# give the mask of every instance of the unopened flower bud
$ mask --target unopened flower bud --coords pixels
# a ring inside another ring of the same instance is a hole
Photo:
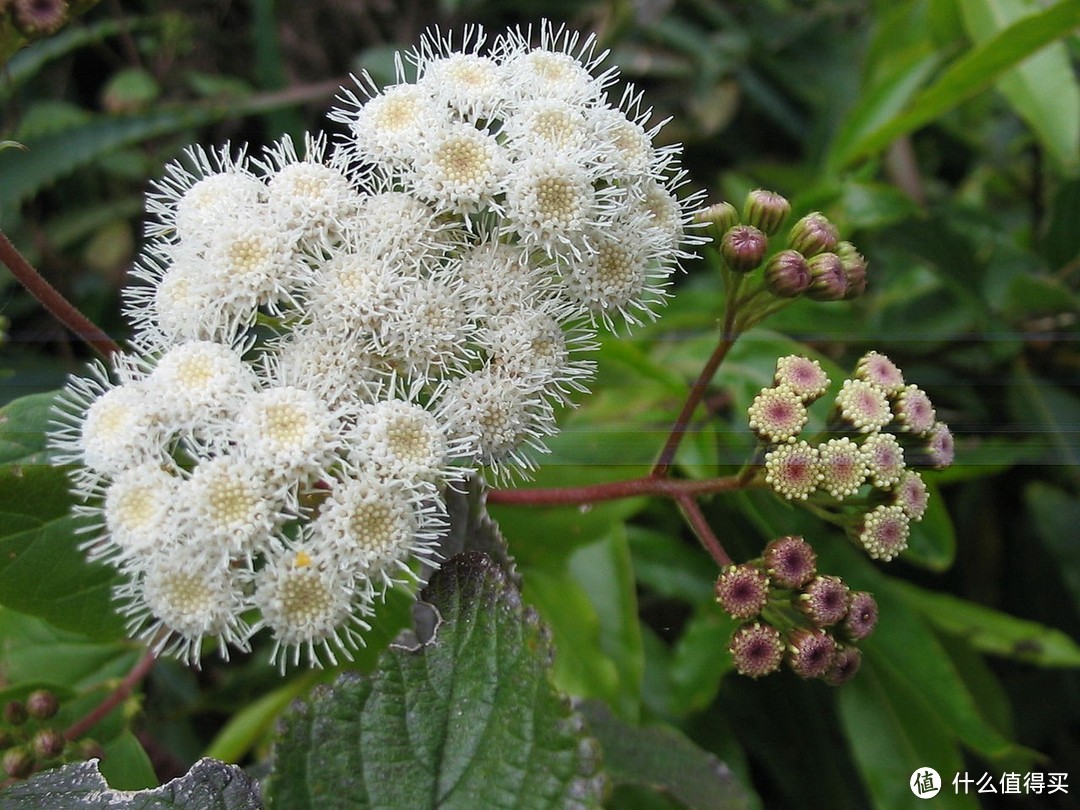
[[[769,578],[758,569],[748,565],[733,565],[726,568],[720,575],[715,584],[716,600],[723,610],[736,619],[748,619],[758,615],[768,600],[769,588]]]
[[[854,647],[846,646],[838,649],[828,670],[822,677],[824,681],[833,686],[838,686],[852,679],[860,668],[862,656],[861,651]]]
[[[755,678],[770,674],[778,669],[785,653],[781,633],[770,625],[755,622],[741,627],[733,634],[729,644],[729,651],[732,655],[735,667],[740,674]]]
[[[724,235],[721,241],[720,251],[726,265],[734,272],[743,273],[749,272],[760,265],[768,247],[768,240],[766,235],[755,227],[747,225],[738,225],[729,229]]]
[[[835,226],[821,212],[813,212],[801,218],[792,228],[789,237],[789,247],[809,257],[824,252],[830,252],[835,250],[839,242],[839,234]]]
[[[818,627],[826,627],[837,623],[848,613],[849,601],[849,589],[838,576],[818,576],[807,585],[796,601],[797,607]]]
[[[739,214],[735,207],[729,202],[721,202],[699,210],[694,215],[694,221],[708,226],[708,230],[716,241],[720,241],[723,234],[739,223]]]
[[[63,752],[66,742],[63,734],[54,729],[41,729],[34,736],[31,742],[32,749],[38,758],[42,760],[52,759],[59,756]]]
[[[13,0],[12,7],[12,15],[17,28],[28,37],[40,37],[54,33],[66,23],[68,18],[68,5],[66,0]]]
[[[840,258],[847,282],[847,290],[844,297],[849,300],[859,297],[865,292],[867,275],[867,263],[865,259],[856,249],[852,243],[844,241],[839,243],[835,251]]]
[[[812,579],[816,571],[816,555],[812,547],[800,536],[791,535],[775,539],[766,544],[763,554],[764,564],[772,581],[779,587],[792,588],[799,588]]]
[[[788,640],[787,661],[792,670],[802,678],[817,678],[825,674],[831,665],[836,651],[836,643],[832,636],[823,629],[796,628],[791,634]]]
[[[28,777],[33,770],[35,763],[34,758],[30,751],[23,747],[7,749],[3,757],[3,770],[10,778],[21,779]]]
[[[54,694],[47,690],[41,689],[33,692],[26,698],[26,709],[30,716],[36,719],[42,720],[49,719],[57,713],[59,706],[58,700]]]
[[[784,250],[773,256],[766,265],[764,272],[765,285],[771,294],[783,298],[791,298],[796,297],[805,292],[811,283],[810,268],[804,256],[796,250]]]
[[[848,599],[848,609],[839,630],[844,637],[852,641],[859,641],[870,635],[876,627],[879,613],[876,601],[870,593],[865,591],[851,592]]]
[[[763,189],[755,189],[748,194],[743,209],[743,221],[757,228],[769,236],[776,233],[790,212],[790,203],[786,198],[774,192]]]
[[[955,455],[954,441],[950,430],[944,422],[937,422],[932,428],[928,437],[927,453],[931,467],[939,470],[947,468],[953,463]]]
[[[808,261],[808,266],[810,271],[811,281],[806,291],[807,296],[813,300],[822,301],[836,301],[844,299],[847,289],[847,280],[841,261],[835,253],[824,252],[813,256]]]
[[[858,541],[872,558],[887,561],[891,560],[907,548],[910,526],[910,520],[902,508],[895,505],[881,505],[864,515],[858,534]]]
[[[25,704],[21,701],[14,700],[8,702],[4,708],[4,718],[7,723],[14,726],[20,725],[27,721],[28,715]]]

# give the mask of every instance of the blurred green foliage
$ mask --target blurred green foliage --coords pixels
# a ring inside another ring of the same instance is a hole
[[[755,682],[728,673],[730,621],[712,602],[715,569],[669,503],[634,499],[581,508],[493,508],[523,576],[524,594],[553,630],[556,685],[575,696],[603,700],[621,723],[667,722],[728,764],[763,806],[902,807],[915,803],[906,780],[921,765],[943,773],[1080,772],[1080,533],[1080,344],[1080,91],[1077,80],[1079,2],[1019,0],[678,0],[641,3],[477,0],[390,4],[295,0],[197,3],[119,0],[99,5],[58,33],[17,50],[0,75],[1,138],[26,147],[0,149],[0,226],[52,282],[111,333],[123,337],[118,291],[138,246],[145,184],[187,143],[263,143],[284,132],[325,126],[320,116],[348,71],[366,67],[386,81],[393,49],[409,46],[426,26],[480,22],[492,28],[548,17],[594,31],[666,125],[660,137],[683,143],[691,187],[737,203],[750,187],[771,187],[792,199],[795,214],[822,209],[870,260],[869,294],[859,301],[825,305],[801,301],[740,341],[716,379],[708,419],[695,423],[678,457],[678,475],[707,478],[736,470],[751,446],[743,414],[779,354],[802,351],[847,369],[868,348],[886,353],[926,390],[957,438],[957,466],[933,478],[938,513],[910,554],[886,566],[872,564],[804,513],[755,495],[717,496],[704,505],[711,523],[736,559],[753,557],[770,537],[802,531],[832,571],[876,594],[883,618],[856,679],[838,691],[785,674]],[[689,382],[711,352],[722,307],[720,280],[701,263],[690,263],[659,323],[601,349],[595,392],[568,414],[536,479],[541,486],[609,481],[647,472]],[[297,675],[284,682],[257,656],[195,673],[165,661],[153,673],[136,723],[159,777],[181,773],[203,752],[243,762],[263,755],[276,714],[322,675]],[[87,355],[4,274],[0,276],[0,308],[8,337],[0,347],[0,402],[55,388]],[[131,661],[131,648],[81,636],[4,609],[4,679],[41,678],[29,659],[48,652],[58,685],[72,690]],[[102,732],[126,787],[149,782],[149,765],[125,742],[129,727],[118,720]],[[619,808],[681,806],[628,782],[615,793]],[[947,795],[940,806],[977,807],[977,797]],[[1056,806],[1048,796],[1010,806]],[[3,463],[9,477],[22,455]]]

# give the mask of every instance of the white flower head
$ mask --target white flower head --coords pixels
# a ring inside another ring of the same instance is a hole
[[[454,245],[454,233],[449,225],[440,221],[436,211],[413,195],[398,191],[383,190],[368,194],[363,197],[354,217],[344,226],[343,243],[355,252],[377,256],[403,274],[418,275],[430,262],[438,260]]]
[[[531,42],[533,32],[531,28],[509,32],[501,39],[499,47],[505,52],[504,63],[507,73],[507,81],[518,99],[543,98],[555,98],[579,104],[588,104],[597,101],[603,94],[605,87],[613,81],[617,71],[613,69],[598,75],[592,74],[608,53],[596,55],[594,51],[596,42],[595,36],[591,34],[582,40],[579,34],[562,26],[556,27],[546,22],[538,28],[539,46],[533,49]]]
[[[278,385],[295,387],[310,391],[332,409],[347,409],[361,403],[374,401],[383,388],[386,375],[379,358],[364,353],[359,341],[343,335],[321,330],[315,326],[299,326],[273,346],[274,350],[263,355],[261,359],[261,377]]]
[[[284,479],[313,478],[323,477],[333,461],[340,442],[338,437],[339,419],[322,400],[312,392],[288,385],[268,389],[251,395],[239,410],[231,434],[243,456],[256,466],[275,473]]]
[[[460,118],[469,122],[484,122],[499,118],[508,98],[504,80],[504,71],[494,59],[473,53],[455,53],[426,61],[423,65],[423,71],[418,83],[429,91],[437,104],[447,106]]]
[[[144,464],[121,472],[106,488],[103,503],[100,509],[105,521],[105,534],[83,545],[89,559],[106,559],[114,564],[125,565],[133,561],[138,561],[167,542],[165,538],[177,536],[180,531],[176,514],[177,498],[183,479],[153,464]]]
[[[472,302],[478,319],[514,314],[524,307],[531,307],[537,304],[558,301],[559,285],[552,263],[519,246],[487,239],[464,251],[453,268],[464,284],[462,294]]]
[[[468,214],[493,204],[496,196],[504,190],[507,181],[508,157],[496,138],[466,123],[445,122],[436,126],[424,141],[410,178],[416,193],[439,208],[450,212]]]
[[[174,346],[163,355],[147,379],[147,384],[156,388],[170,419],[179,426],[195,427],[216,419],[225,418],[234,413],[245,396],[256,391],[256,377],[251,367],[242,360],[238,350],[216,342],[198,341]]]
[[[584,107],[558,98],[532,98],[523,100],[505,120],[501,131],[507,140],[507,148],[517,160],[540,152],[564,155],[584,155],[590,143],[591,130]]]
[[[394,398],[361,406],[357,413],[354,427],[346,434],[347,459],[353,468],[387,478],[440,484],[461,479],[465,471],[451,465],[451,459],[461,454],[461,442],[451,442],[445,425],[436,414],[410,401]]]
[[[475,331],[475,319],[459,280],[440,275],[413,281],[403,287],[398,304],[383,322],[380,336],[381,350],[395,361],[406,375],[418,378],[440,377],[464,369],[477,355],[470,345]]]
[[[371,614],[370,597],[365,589],[356,589],[354,578],[314,550],[301,547],[285,549],[269,557],[264,567],[254,575],[254,592],[250,599],[251,606],[258,608],[263,615],[252,628],[252,634],[267,626],[275,637],[270,661],[279,663],[283,673],[289,660],[296,667],[304,656],[312,667],[321,667],[325,661],[333,665],[338,664],[338,655],[351,661],[353,650],[363,643],[358,631],[366,631],[371,627],[363,618]]]
[[[397,583],[416,580],[416,575],[407,563],[413,557],[431,566],[438,558],[436,543],[445,524],[441,517],[444,511],[437,489],[433,484],[382,478],[367,471],[360,471],[355,475],[332,482],[330,495],[322,505],[318,516],[311,524],[307,544],[314,548],[331,549],[333,558],[368,582],[374,594],[382,594]]]
[[[361,86],[361,92],[370,97],[365,101],[350,91],[345,91],[341,99],[344,105],[330,111],[329,119],[348,125],[352,136],[345,147],[351,159],[359,164],[377,164],[390,171],[412,162],[427,132],[443,120],[427,88],[405,83],[389,87],[380,93],[368,78],[368,87]]]
[[[192,168],[186,168],[183,161],[175,161],[166,165],[164,178],[152,183],[147,198],[147,212],[154,217],[147,226],[147,236],[175,240],[198,239],[207,227],[214,227],[221,218],[231,216],[235,210],[260,202],[266,195],[265,185],[249,170],[243,150],[234,157],[227,143],[216,151],[208,151],[199,146],[193,146],[185,150],[186,161]]]
[[[243,651],[247,650],[248,627],[241,617],[245,607],[241,588],[228,567],[178,550],[173,553],[159,553],[146,558],[140,571],[131,581],[117,589],[116,597],[124,604],[120,611],[128,617],[128,631],[131,636],[145,640],[157,655],[174,655],[187,663],[198,666],[202,639],[213,636],[219,640],[219,654],[227,661],[230,644]]]

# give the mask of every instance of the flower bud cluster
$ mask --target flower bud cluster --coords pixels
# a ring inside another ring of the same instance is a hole
[[[787,536],[770,541],[760,558],[726,568],[717,579],[715,589],[717,602],[726,613],[743,623],[732,635],[728,646],[737,672],[755,678],[775,672],[783,663],[802,678],[820,678],[835,686],[850,679],[860,667],[861,653],[856,645],[873,631],[877,621],[877,604],[869,592],[851,590],[840,577],[819,575],[816,569],[816,556],[812,548],[801,536]]]
[[[815,360],[793,355],[778,359],[773,384],[761,390],[748,408],[749,426],[758,437],[764,483],[788,500],[809,502],[845,514],[851,537],[873,558],[889,561],[906,548],[910,522],[921,520],[928,504],[927,488],[917,468],[943,469],[953,461],[953,442],[948,426],[938,420],[929,396],[915,385],[905,383],[901,370],[886,356],[872,351],[860,358],[852,378],[844,381],[833,401],[824,434],[801,438],[809,419],[808,407],[826,393],[831,382]]]
[[[82,743],[69,742],[60,729],[48,722],[55,718],[60,708],[59,702],[55,694],[45,689],[38,689],[28,694],[24,700],[10,700],[4,705],[2,722],[0,720],[0,748],[3,752],[0,758],[5,776],[14,779],[23,779],[39,769],[86,758],[86,746]]]
[[[685,246],[701,240],[687,234],[689,201],[677,199],[677,148],[652,144],[657,131],[637,94],[627,90],[617,103],[607,98],[616,71],[598,72],[593,40],[545,25],[534,48],[528,31],[510,31],[487,46],[481,29],[468,29],[460,45],[429,36],[409,55],[414,81],[399,58],[397,83],[382,90],[366,79],[360,96],[346,90],[329,117],[349,129],[345,140],[333,147],[324,136],[308,136],[301,152],[287,137],[257,157],[191,148],[186,161],[172,164],[149,196],[150,236],[127,294],[127,312],[135,327],[134,352],[69,384],[51,438],[57,462],[75,464],[74,488],[91,523],[88,554],[116,565],[129,579],[119,592],[132,634],[194,663],[204,637],[245,650],[256,631],[268,627],[275,639],[274,661],[335,662],[361,642],[376,600],[396,583],[417,580],[438,563],[438,544],[445,527],[444,491],[475,472],[502,479],[527,472],[555,428],[555,412],[592,378],[596,330],[652,319]]]
[[[757,188],[749,193],[744,203],[741,217],[735,206],[726,201],[698,211],[696,220],[706,225],[717,244],[724,266],[733,273],[744,276],[763,266],[761,283],[766,291],[776,298],[795,298],[802,295],[820,301],[848,300],[861,296],[866,288],[866,261],[851,243],[841,240],[837,227],[818,211],[807,214],[792,225],[780,250],[771,253],[770,238],[779,233],[791,210],[790,203],[778,193]]]
[[[67,0],[4,0],[0,5],[0,31],[8,25],[13,25],[18,32],[29,39],[35,39],[55,33],[69,21],[69,5]]]

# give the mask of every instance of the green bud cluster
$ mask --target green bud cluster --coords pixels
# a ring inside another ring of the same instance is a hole
[[[922,519],[929,495],[919,469],[943,469],[953,461],[953,442],[947,426],[939,420],[929,397],[917,386],[906,383],[900,369],[884,354],[870,351],[859,360],[852,378],[844,380],[830,407],[824,432],[804,436],[811,404],[823,397],[831,383],[819,364],[811,359],[794,355],[778,359],[773,384],[761,390],[748,408],[748,424],[759,440],[753,462],[758,468],[756,475],[780,497],[830,515],[847,528],[848,536],[874,559],[890,560],[906,548],[911,523]]]
[[[25,779],[36,771],[101,754],[100,747],[92,741],[69,742],[54,722],[61,706],[55,694],[45,688],[31,691],[23,700],[10,700],[3,706],[3,719],[0,723],[0,757],[5,777],[12,779]]]
[[[791,299],[801,296],[820,301],[848,300],[861,296],[866,288],[867,262],[850,242],[842,241],[837,227],[821,212],[812,212],[796,221],[788,230],[783,241],[777,239],[791,211],[790,202],[778,193],[757,188],[748,194],[741,211],[729,202],[723,202],[699,211],[694,219],[703,224],[716,245],[725,270],[740,277],[747,276],[762,267],[757,289],[749,293],[766,293],[774,299]],[[743,300],[749,302],[761,298],[756,294],[746,294]]]
[[[726,613],[744,623],[732,633],[728,647],[737,672],[755,678],[770,674],[785,665],[802,678],[819,678],[835,686],[850,679],[858,669],[861,658],[857,643],[872,633],[877,621],[878,609],[872,595],[864,591],[852,591],[840,577],[817,574],[814,549],[800,536],[786,536],[771,541],[759,557],[744,563],[727,567],[718,577],[715,588],[717,602]]]

